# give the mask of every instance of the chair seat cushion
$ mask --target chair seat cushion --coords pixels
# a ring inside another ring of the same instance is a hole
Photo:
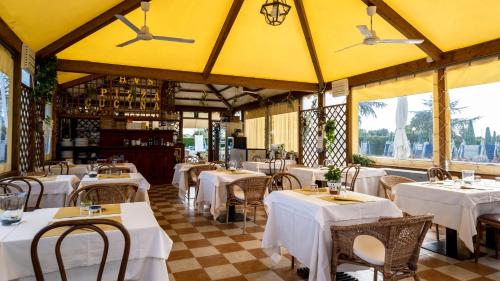
[[[245,198],[243,190],[238,187],[235,187],[234,190],[234,194],[236,198],[243,201]]]
[[[385,248],[382,242],[376,238],[372,236],[366,235],[360,235],[355,238],[353,245],[353,251],[355,255],[367,262],[371,264],[378,265],[383,265],[385,260]]]
[[[484,214],[480,216],[479,215],[478,219],[484,222],[489,222],[497,224],[500,224],[500,214]]]

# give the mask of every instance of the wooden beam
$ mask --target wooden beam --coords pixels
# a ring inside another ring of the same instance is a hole
[[[213,92],[209,90],[205,90],[189,89],[185,89],[181,88],[179,91],[179,92],[196,93],[213,93]]]
[[[435,61],[441,60],[441,56],[443,55],[443,51],[439,48],[420,32],[388,5],[382,0],[362,0],[366,5],[371,6],[377,6],[377,12],[382,18],[396,29],[401,33],[407,38],[414,39],[424,39],[423,43],[416,45],[430,57]]]
[[[438,102],[437,104],[438,110],[438,126],[439,146],[439,150],[438,159],[439,167],[446,169],[446,163],[448,156],[449,151],[448,147],[450,144],[448,133],[450,131],[450,127],[448,122],[447,117],[450,113],[448,109],[449,105],[447,102],[446,79],[445,69],[442,68],[437,70],[436,76],[437,78],[436,88],[438,96],[437,98]]]
[[[179,97],[175,97],[175,100],[179,100],[192,101],[197,101],[199,102],[203,100],[199,98],[193,98]],[[221,102],[221,100],[217,99],[204,99],[203,101],[217,102]]]
[[[0,16],[0,43],[4,43],[7,47],[18,53],[21,53],[22,49],[22,44],[23,44],[21,40],[11,29],[3,20]]]
[[[61,89],[65,89],[82,84],[93,80],[98,79],[104,76],[106,76],[102,74],[91,74],[83,77],[66,82],[59,85],[59,86]]]
[[[205,84],[213,84],[224,85],[241,86],[259,88],[278,89],[276,90],[317,91],[318,85],[314,83],[298,82],[257,78],[222,75],[212,75],[205,79],[201,73],[142,67],[122,65],[70,60],[59,59],[57,66],[59,71],[83,73],[93,74],[118,75],[137,77],[146,77],[154,79],[196,83]]]
[[[426,59],[421,59],[381,69],[349,77],[349,87],[357,86],[380,81],[432,70],[434,70],[452,65],[469,62],[475,60],[487,57],[500,55],[500,38],[463,48],[450,51],[443,53],[441,61],[435,61],[427,64]]]
[[[248,93],[241,93],[243,94],[236,95],[232,97],[227,99],[229,101],[234,100],[232,99],[237,99],[247,95],[252,97],[258,100],[259,100],[263,97],[256,94]]]
[[[237,16],[240,10],[244,0],[234,0],[228,14],[223,25],[210,55],[203,71],[203,77],[207,78],[210,74],[221,51]]]
[[[175,110],[178,111],[193,111],[212,112],[225,112],[229,109],[225,108],[215,107],[197,106],[176,105],[175,105]]]
[[[116,20],[115,15],[118,14],[124,15],[140,7],[141,0],[125,0],[89,21],[41,49],[37,53],[37,58],[44,58],[52,56],[67,48],[75,43],[92,34],[107,25]]]
[[[245,104],[239,106],[234,108],[234,111],[244,110],[248,110],[261,107],[263,106],[263,102],[267,105],[269,103],[275,103],[282,102],[288,97],[289,93],[285,93],[273,96],[267,98],[263,101],[257,101]],[[298,99],[302,98],[303,96],[311,94],[310,92],[309,92],[292,91],[291,93]]]
[[[219,90],[219,92],[223,92],[233,87],[234,86],[227,86]]]
[[[221,102],[223,102],[226,107],[231,108],[232,108],[231,104],[227,101],[221,93],[211,84],[207,84],[206,86],[212,91],[214,95],[215,95],[219,98]]]
[[[324,83],[324,79],[322,73],[319,61],[314,44],[309,24],[307,18],[302,0],[294,0],[297,12],[301,25],[302,29],[308,48],[310,55],[316,74],[320,87],[321,88]]]

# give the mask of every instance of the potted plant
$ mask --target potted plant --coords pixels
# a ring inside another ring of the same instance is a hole
[[[328,152],[332,153],[334,144],[335,143],[336,133],[335,128],[336,130],[336,121],[334,120],[328,120],[325,124],[325,131],[326,145]]]
[[[360,154],[353,154],[352,157],[352,163],[355,164],[359,164],[366,167],[373,165],[376,162],[371,159],[367,157]]]
[[[332,165],[328,167],[328,171],[324,176],[327,181],[327,185],[331,194],[338,194],[340,190],[341,186],[341,170],[334,166]]]

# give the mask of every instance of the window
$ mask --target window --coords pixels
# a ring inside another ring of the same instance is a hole
[[[252,149],[266,149],[265,142],[265,117],[266,113],[265,108],[258,108],[253,110],[245,111],[244,132],[245,136],[247,139],[247,148]]]
[[[53,121],[52,118],[52,104],[46,104],[45,107],[45,119],[43,125],[44,123],[44,153],[47,159],[51,159],[52,136]]]
[[[11,124],[12,120],[12,93],[13,89],[12,85],[13,71],[13,60],[9,51],[0,45],[0,172],[10,170],[10,157],[11,153],[10,149],[12,141],[12,128]]]
[[[449,100],[451,145],[451,161],[457,161],[479,163],[500,163],[500,114],[498,113],[500,101],[500,62],[496,57],[492,59],[474,62],[469,65],[463,65],[454,67],[447,70],[447,76]]]
[[[347,96],[333,96],[331,92],[332,91],[327,91],[324,95],[324,106],[331,106],[335,105],[344,104],[347,102]]]
[[[302,99],[302,106],[301,110],[305,110],[316,109],[318,106],[318,97],[316,94],[313,94],[305,96]]]
[[[434,152],[434,138],[433,77],[432,73],[424,73],[414,77],[407,77],[366,86],[353,89],[353,98],[358,113],[357,120],[357,134],[357,151],[364,155],[390,158],[397,160],[417,159],[432,160]]]
[[[275,104],[269,106],[270,124],[270,128],[271,144],[284,144],[285,151],[291,151],[298,152],[298,139],[299,135],[298,124],[298,101],[291,101]]]

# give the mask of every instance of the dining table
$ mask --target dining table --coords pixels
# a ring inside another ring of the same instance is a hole
[[[380,197],[385,197],[383,189],[380,186],[380,178],[386,175],[385,170],[380,168],[365,167],[361,167],[354,186],[354,191]],[[288,172],[297,177],[303,187],[308,187],[317,182],[315,181],[325,181],[324,175],[328,172],[328,167],[298,167],[294,167],[288,168]],[[354,169],[350,169],[348,175],[348,183],[354,175]]]
[[[42,183],[44,188],[40,204],[40,208],[49,208],[64,207],[68,196],[77,188],[80,182],[79,178],[73,175],[59,175],[47,176],[30,176],[37,179]],[[30,183],[32,189],[28,201],[28,207],[34,207],[41,190],[39,183],[33,180],[28,182]],[[23,191],[28,192],[28,186],[26,182],[22,181],[14,181],[13,183],[19,186]]]
[[[420,182],[402,183],[393,187],[392,191],[395,198],[395,202],[403,211],[413,215],[418,215],[430,213],[434,215],[434,223],[441,225],[446,227],[446,243],[444,248],[433,247],[430,249],[438,251],[443,250],[443,254],[456,258],[466,258],[470,255],[464,255],[459,252],[458,243],[459,238],[470,252],[474,252],[474,242],[473,237],[477,234],[476,229],[476,221],[478,216],[487,213],[500,213],[500,182],[494,180],[482,179],[466,183],[460,180],[451,180],[431,182]]]
[[[332,253],[332,240],[330,226],[335,225],[349,225],[373,222],[382,217],[402,217],[402,212],[393,202],[387,199],[355,192],[348,192],[342,196],[344,200],[338,200],[331,196],[326,189],[315,191],[311,189],[307,190],[292,190],[274,191],[267,196],[264,201],[268,214],[268,218],[263,237],[261,246],[270,256],[274,262],[278,262],[282,257],[282,248],[286,248],[288,252],[309,269],[309,281],[330,281],[330,264]],[[345,267],[340,266],[338,271],[343,271]]]
[[[225,223],[225,216],[220,216],[227,211],[231,212],[229,220],[232,221],[240,220],[239,216],[237,216],[234,210],[234,206],[231,210],[226,210],[226,204],[227,196],[226,185],[236,180],[248,177],[265,176],[265,173],[246,170],[237,170],[233,171],[225,170],[213,170],[209,171],[203,171],[200,173],[199,180],[200,181],[198,194],[196,199],[196,203],[200,211],[206,204],[210,205],[210,213],[215,217],[213,218]]]
[[[94,177],[86,175],[80,180],[79,188],[93,184],[119,183],[132,183],[138,185],[138,189],[133,202],[145,202],[149,203],[148,189],[150,189],[151,185],[141,173],[123,173],[118,175],[110,174],[100,174]]]
[[[178,194],[179,198],[183,199],[185,196],[189,187],[188,184],[188,173],[189,169],[196,166],[200,166],[209,165],[208,163],[177,163],[174,167],[174,173],[172,181],[172,185],[176,186],[179,190]]]
[[[262,172],[268,174],[270,173],[270,163],[263,161],[244,161],[246,162],[242,162],[242,169],[258,172]],[[289,159],[285,159],[285,166],[281,167],[282,163],[280,160],[277,160],[275,164],[271,164],[272,169],[280,170],[281,168],[285,169],[290,165],[295,164],[296,164],[296,161],[294,160]]]
[[[74,175],[81,179],[89,172],[89,165],[83,164],[69,164],[69,169],[68,174],[70,175]],[[131,173],[137,173],[138,171],[134,163],[118,163],[114,165],[117,167],[129,168]],[[58,170],[58,167],[53,168]]]
[[[121,222],[130,235],[131,247],[126,272],[126,280],[139,280],[143,281],[156,280],[168,280],[167,266],[165,261],[168,257],[173,243],[171,239],[159,225],[149,205],[143,202],[119,204],[119,214],[88,217],[63,218],[57,217],[61,209],[55,208],[39,209],[33,212],[24,213],[21,223],[16,225],[6,226],[0,226],[0,281],[34,281],[35,277],[30,254],[30,249],[33,237],[44,227],[54,222],[62,220],[104,218]],[[103,249],[102,238],[95,232],[72,233],[64,239],[61,249],[68,280],[92,280],[97,274]],[[50,236],[47,232],[41,239],[38,246],[38,254],[44,275],[45,280],[60,280],[59,272],[54,250],[56,241],[60,234],[54,233]],[[104,229],[109,241],[109,250],[102,280],[116,280],[120,263],[122,257],[124,241],[121,232],[114,229]]]

